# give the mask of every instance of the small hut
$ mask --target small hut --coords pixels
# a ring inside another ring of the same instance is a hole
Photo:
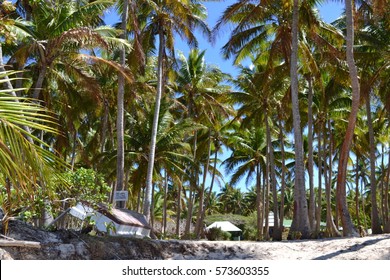
[[[234,240],[240,240],[241,232],[242,232],[240,228],[236,227],[235,225],[228,221],[218,221],[211,224],[211,225],[206,228],[208,229],[215,228],[219,228],[223,231],[231,233]]]

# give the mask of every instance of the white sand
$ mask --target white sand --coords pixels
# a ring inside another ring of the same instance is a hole
[[[340,238],[334,239],[286,241],[278,242],[258,242],[236,241],[169,241],[164,245],[171,248],[165,250],[166,258],[175,260],[182,259],[214,259],[218,260],[227,259],[254,259],[277,260],[291,260],[330,259],[355,260],[390,260],[390,234],[384,234],[380,235],[374,235],[361,238]]]

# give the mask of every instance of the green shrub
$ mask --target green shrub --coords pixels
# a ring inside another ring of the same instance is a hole
[[[258,213],[254,212],[252,214],[247,217],[247,221],[243,228],[241,228],[242,230],[242,236],[244,240],[253,240],[253,241],[257,240],[257,214]]]
[[[207,239],[211,241],[224,240],[230,240],[231,238],[231,233],[223,231],[221,228],[214,227],[207,230],[206,235]]]
[[[230,232],[222,231],[222,240],[231,240],[232,234]]]
[[[80,168],[75,171],[71,171],[67,172],[63,175],[68,185],[65,191],[60,192],[62,198],[71,198],[75,201],[84,201],[89,203],[95,205],[99,203],[108,201],[109,194],[111,189],[106,183],[102,175],[98,174],[94,170],[90,169]]]

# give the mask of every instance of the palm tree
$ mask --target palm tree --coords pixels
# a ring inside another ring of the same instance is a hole
[[[294,213],[293,222],[291,228],[291,232],[300,231],[303,238],[309,238],[311,231],[308,216],[307,202],[305,195],[305,185],[303,155],[303,144],[301,132],[301,125],[299,109],[298,92],[298,45],[299,11],[299,0],[293,0],[293,7],[292,31],[291,35],[292,39],[291,56],[290,69],[291,87],[292,109],[294,133],[295,153],[295,183],[294,200],[296,204]]]
[[[71,109],[80,108],[87,109],[77,105],[82,103],[69,104],[66,103],[78,98],[60,96],[63,91],[77,96],[81,93],[88,92],[96,96],[95,100],[104,99],[100,86],[91,70],[99,64],[104,63],[119,71],[121,78],[129,80],[130,74],[124,70],[124,60],[121,66],[112,61],[103,59],[104,48],[110,49],[114,46],[121,45],[123,54],[125,48],[129,48],[130,44],[123,39],[117,39],[115,35],[120,34],[116,30],[110,27],[102,26],[101,17],[105,9],[113,5],[115,1],[58,1],[36,1],[26,6],[27,3],[22,3],[27,10],[32,23],[28,39],[23,41],[12,57],[21,65],[29,63],[26,67],[33,69],[32,73],[38,73],[32,95],[36,99],[40,98],[52,106],[53,104],[68,104],[64,108],[57,107],[56,109],[66,113],[62,119],[69,131],[65,130],[64,136],[71,132],[70,140],[73,144],[71,155],[72,169],[75,164],[76,156],[76,147],[82,133],[78,126],[78,118],[69,118]],[[102,56],[88,55],[84,52],[80,53],[81,49],[92,49],[96,47],[102,47],[99,51]],[[123,135],[120,134],[122,130],[118,128],[118,143],[123,143]],[[63,137],[59,137],[56,142],[61,145],[68,140]],[[41,94],[44,87],[54,89],[50,91],[43,91],[47,96]],[[89,123],[92,123],[90,111],[87,111]],[[118,181],[123,181],[123,172],[118,172],[120,177]],[[123,106],[118,106],[119,116],[123,111]],[[56,98],[63,99],[59,102],[67,100],[63,103],[55,103]],[[120,94],[117,102],[122,103]],[[104,100],[106,115],[108,110]],[[119,162],[124,158],[118,155]],[[74,111],[78,117],[80,112]],[[123,150],[120,144],[119,151]],[[46,78],[50,75],[51,79]]]
[[[381,234],[382,232],[381,224],[379,220],[379,217],[377,201],[377,184],[375,170],[376,172],[376,155],[375,157],[376,145],[374,135],[373,123],[371,114],[371,110],[370,93],[366,104],[367,122],[368,122],[370,151],[370,177],[371,199],[371,226],[373,234]]]
[[[124,188],[124,159],[125,155],[124,148],[124,102],[125,82],[125,78],[122,73],[119,73],[118,78],[117,108],[117,157],[117,179],[115,190],[118,191],[122,191]],[[129,1],[127,0],[123,0],[121,28],[122,30],[122,38],[125,39],[127,38],[127,33],[128,11]],[[120,52],[120,63],[122,67],[126,67],[126,50],[123,46]]]
[[[222,83],[230,77],[217,67],[206,65],[204,57],[206,52],[194,49],[190,51],[187,59],[181,52],[179,56],[178,70],[176,74],[176,82],[174,86],[178,96],[180,118],[189,118],[196,122],[201,123],[208,127],[204,134],[207,152],[207,156],[203,176],[203,182],[200,187],[199,200],[199,208],[195,230],[196,235],[199,236],[205,212],[204,205],[204,197],[206,177],[209,172],[210,158],[212,151],[212,144],[214,144],[214,152],[216,157],[220,147],[218,136],[219,130],[224,127],[221,124],[223,120],[229,118],[232,113],[233,109],[227,102],[227,93],[230,88]],[[192,178],[190,187],[190,198],[195,190],[198,173],[199,160],[203,152],[202,145],[202,136],[194,131],[193,144],[193,150],[195,165],[192,172]],[[190,201],[188,213],[192,216],[192,198]],[[188,217],[186,230],[189,230],[190,220]],[[214,171],[216,168],[216,160],[214,160]],[[209,195],[212,189],[211,185]]]
[[[44,0],[40,0],[30,4],[32,20],[32,25],[29,31],[30,36],[15,52],[14,56],[20,65],[24,65],[28,59],[32,58],[37,62],[29,67],[35,67],[38,74],[33,90],[32,97],[39,100],[45,78],[48,72],[52,71],[54,65],[70,63],[76,59],[76,55],[80,49],[85,48],[93,49],[94,47],[101,46],[107,48],[112,44],[119,41],[114,38],[116,32],[114,29],[102,26],[98,27],[102,22],[99,16],[104,10],[112,5],[114,1],[96,1],[89,3],[77,3],[80,1],[67,1],[57,0],[50,3]],[[79,59],[84,56],[79,56]]]
[[[29,36],[22,40],[13,53],[10,60],[16,62],[20,69],[29,69],[36,82],[30,90],[34,98],[46,101],[47,106],[53,109],[56,102],[63,89],[68,93],[88,92],[92,95],[100,93],[99,86],[91,73],[92,65],[104,63],[121,72],[129,79],[129,75],[116,63],[107,61],[95,55],[88,55],[84,52],[80,53],[81,49],[87,49],[91,50],[96,47],[102,47],[110,50],[112,46],[119,45],[129,47],[130,45],[123,40],[116,38],[117,31],[111,27],[99,26],[103,23],[100,17],[106,8],[112,5],[114,1],[96,1],[89,3],[85,1],[40,1],[29,2],[27,6],[29,16],[31,16],[31,25],[24,29]],[[63,140],[57,139],[58,143],[66,141],[73,142],[72,154],[74,155],[76,144],[77,133],[73,120],[62,118],[68,122],[64,127],[71,128],[64,135],[71,133],[70,141],[62,136]],[[65,112],[68,108],[62,108],[61,111]],[[105,49],[100,49],[102,54]],[[42,133],[41,138],[45,137]]]
[[[161,172],[165,170],[170,177],[180,181],[179,178],[185,175],[185,165],[192,161],[192,157],[189,154],[189,145],[185,141],[185,137],[191,130],[201,128],[201,126],[195,124],[189,119],[184,119],[179,121],[175,120],[166,101],[164,101],[161,106],[158,130],[157,132],[155,154],[155,161],[153,173],[155,178],[162,178]],[[130,166],[133,161],[136,165],[135,171],[131,172],[129,180],[132,184],[133,192],[138,193],[143,188],[146,177],[146,173],[148,166],[148,156],[150,152],[149,139],[152,133],[153,115],[154,108],[146,103],[144,107],[145,112],[136,117],[132,137],[125,135],[125,143],[127,148],[125,152],[126,160]]]
[[[200,162],[204,162],[205,167],[203,171],[203,181],[201,185],[198,193],[199,199],[199,206],[195,228],[195,234],[197,238],[200,238],[202,228],[206,214],[207,208],[209,207],[208,203],[212,194],[215,184],[221,176],[221,175],[217,168],[217,164],[219,163],[218,156],[222,151],[222,146],[224,139],[225,141],[226,132],[229,128],[229,122],[226,122],[221,114],[212,127],[209,127],[204,135],[200,135],[199,139],[198,148],[198,157],[200,157],[201,153],[204,149],[202,146],[206,144],[208,152],[200,158]],[[206,180],[208,173],[211,173],[211,180],[210,185],[206,194]],[[214,153],[213,160],[211,157],[212,153]]]
[[[154,193],[153,204],[153,216],[155,221],[161,222],[161,227],[163,236],[164,235],[166,235],[166,231],[167,221],[171,219],[167,217],[171,217],[174,213],[170,208],[169,206],[174,202],[172,201],[167,201],[164,190],[159,190]]]
[[[352,141],[354,128],[355,128],[357,114],[359,109],[360,91],[357,69],[355,64],[353,47],[354,41],[354,24],[352,6],[352,1],[348,0],[345,1],[346,21],[346,56],[352,88],[352,101],[351,112],[348,121],[348,125],[343,144],[340,153],[338,169],[337,186],[338,210],[340,213],[341,219],[343,226],[343,236],[359,236],[354,227],[348,210],[346,199],[346,181],[348,157]]]
[[[387,29],[378,29],[383,18],[382,13],[378,11],[374,3],[366,2],[358,8],[357,15],[358,24],[359,29],[357,30],[356,37],[362,47],[358,50],[360,54],[357,58],[357,63],[360,67],[363,74],[360,80],[361,92],[362,97],[366,99],[366,110],[368,127],[371,173],[370,185],[371,189],[371,220],[372,224],[371,226],[373,233],[382,233],[377,204],[377,184],[374,170],[376,161],[375,153],[376,149],[375,139],[371,109],[374,104],[370,100],[375,100],[374,98],[377,93],[376,84],[383,78],[380,73],[386,73],[385,69],[389,66],[389,62],[387,58],[389,57],[388,46],[387,42],[390,34]]]
[[[235,83],[244,93],[235,93],[235,100],[243,105],[238,110],[238,116],[246,116],[244,122],[255,121],[253,120],[264,122],[264,126],[266,130],[267,145],[268,153],[267,164],[270,168],[269,175],[267,171],[266,174],[267,182],[269,182],[271,187],[274,201],[275,201],[273,210],[275,218],[273,236],[274,240],[281,240],[281,230],[279,220],[279,213],[277,199],[277,185],[275,171],[275,160],[273,142],[271,133],[272,127],[272,121],[274,112],[271,110],[280,102],[279,99],[285,94],[287,87],[285,81],[285,67],[275,67],[275,74],[271,76],[268,75],[263,66],[258,65],[252,69],[242,68],[242,72],[238,79]]]
[[[15,6],[6,1],[1,3],[0,16],[1,21],[0,26],[0,35],[4,37],[6,44],[15,44],[18,40],[22,40],[30,36],[26,30],[26,23],[19,20],[14,20],[9,17],[15,10]],[[50,128],[47,124],[54,124],[49,117],[46,121],[44,113],[40,114],[36,110],[32,115],[30,111],[27,116],[23,114],[24,108],[23,110],[23,104],[20,109],[22,120],[19,127],[25,131],[24,137],[32,146],[31,148],[26,146],[16,149],[25,149],[23,148],[31,149],[35,152],[41,152],[39,151],[34,151],[35,147],[34,140],[36,138],[31,137],[32,134],[31,129],[40,130],[42,134],[45,131],[51,131],[58,135],[58,131]],[[8,76],[9,72],[6,71],[3,61],[2,43],[0,43],[0,70],[1,78],[4,78],[4,83],[7,93],[13,95],[15,103],[23,102],[23,99],[17,98],[19,90],[15,90]],[[8,204],[9,208],[5,211],[11,213],[11,191],[12,183],[16,182],[6,177],[6,186],[8,198]],[[21,187],[25,188],[21,193],[26,195],[30,195],[32,190],[39,184],[33,178],[31,182],[36,185],[31,188]],[[46,187],[47,180],[42,179],[39,183],[40,183],[41,192],[51,193]],[[37,121],[41,116],[43,125],[41,126],[34,124],[32,128],[26,125],[27,122],[33,123]],[[48,162],[44,163],[44,156],[40,155],[42,157],[37,159],[38,167],[40,163],[41,165],[48,164]],[[42,142],[35,142],[39,144],[41,149],[46,149],[51,146]],[[8,216],[3,221],[5,226],[4,229],[6,233],[8,226]],[[45,207],[39,211],[43,211],[43,217],[42,221],[44,222],[47,212]],[[7,142],[10,135],[6,135],[4,139],[3,145],[8,145]],[[32,167],[32,174],[39,171],[37,167]],[[16,84],[21,85],[20,79],[16,79]],[[56,160],[53,154],[54,162],[63,162],[60,160]],[[46,155],[48,160],[52,159],[51,155]],[[28,121],[23,123],[24,117]],[[20,184],[25,185],[24,180]],[[36,113],[35,118],[33,117],[34,113]],[[43,202],[46,206],[47,201]],[[18,163],[16,159],[14,163]],[[9,112],[13,115],[12,111]],[[7,119],[4,123],[8,122]],[[46,168],[44,165],[42,168]],[[53,175],[54,178],[57,175]],[[16,74],[21,74],[20,72]],[[18,152],[23,152],[22,150]]]
[[[263,128],[257,128],[252,126],[250,129],[239,129],[231,135],[228,146],[232,151],[231,155],[221,164],[225,165],[226,171],[231,174],[231,184],[234,185],[238,182],[246,175],[246,184],[249,184],[253,177],[255,177],[257,197],[256,205],[257,217],[258,238],[262,240],[264,214],[267,210],[262,210],[268,208],[265,204],[269,201],[267,196],[265,201],[261,199],[261,175],[266,165],[266,157],[265,153],[266,145],[266,136]],[[266,230],[266,235],[269,230]]]
[[[312,77],[310,76],[306,79],[308,79],[308,162],[309,184],[310,195],[309,198],[309,218],[310,226],[314,231],[315,221],[315,198],[313,176],[314,161],[313,156],[313,99],[313,90]]]
[[[235,187],[228,185],[230,184],[226,184],[221,190],[221,191],[218,195],[219,200],[221,204],[221,208],[223,213],[229,213],[234,214],[241,215],[244,213],[245,209],[244,210],[245,204],[244,199],[245,199],[244,195],[239,188],[233,188]]]
[[[207,215],[211,215],[219,213],[219,209],[220,210],[222,206],[221,207],[221,203],[219,200],[216,192],[212,192],[210,196],[208,196],[209,200],[206,202],[207,206],[206,212],[207,210]]]
[[[145,52],[148,51],[147,47],[142,45],[142,39],[143,35],[141,31],[141,27],[144,23],[144,16],[141,11],[136,8],[138,1],[132,0],[117,1],[117,7],[121,15],[121,23],[122,39],[132,41],[132,48],[128,54],[126,54],[126,48],[122,47],[120,51],[120,63],[123,68],[128,68],[131,73],[136,73],[135,77],[145,76],[146,66],[145,68],[146,59]],[[125,84],[126,78],[123,73],[119,73],[118,78],[117,120],[117,184],[116,189],[120,190],[124,188],[124,141],[124,102]],[[131,86],[126,88],[126,91],[130,93],[135,98],[137,94],[135,83],[136,81],[132,81]]]
[[[336,141],[341,138],[344,132],[344,126],[346,117],[348,116],[351,100],[346,93],[348,88],[346,81],[348,77],[348,73],[343,66],[344,63],[339,54],[340,41],[337,37],[329,41],[333,44],[317,55],[326,59],[321,58],[317,63],[320,70],[320,79],[316,79],[314,84],[318,92],[314,97],[317,110],[316,120],[314,130],[316,134],[317,151],[318,182],[317,197],[316,220],[316,226],[315,231],[319,233],[322,211],[322,195],[323,181],[325,186],[327,217],[327,233],[330,236],[340,236],[336,226],[338,219],[337,210],[335,219],[332,218],[331,196],[333,164],[335,156],[339,149],[339,141]]]
[[[186,2],[180,1],[150,1],[147,8],[150,21],[147,25],[145,31],[149,36],[152,43],[157,34],[159,45],[158,49],[157,82],[157,88],[155,102],[155,111],[154,115],[148,160],[148,166],[146,182],[145,197],[143,212],[148,220],[150,217],[150,209],[153,179],[153,168],[155,157],[156,141],[161,98],[163,93],[165,80],[165,75],[167,59],[165,52],[167,47],[172,52],[174,47],[174,34],[177,34],[190,44],[196,44],[196,38],[193,32],[194,28],[198,28],[207,33],[208,29],[204,21],[206,17],[204,7],[197,1]]]

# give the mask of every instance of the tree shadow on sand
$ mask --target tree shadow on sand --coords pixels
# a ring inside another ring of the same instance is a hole
[[[346,249],[342,249],[335,252],[324,255],[313,259],[314,260],[324,260],[331,259],[335,257],[343,254],[352,252],[356,252],[367,246],[373,245],[381,241],[390,238],[388,237],[384,237],[379,239],[373,240],[368,240],[360,244],[355,244]],[[389,254],[383,256],[383,259],[388,259],[390,256],[390,251]]]

